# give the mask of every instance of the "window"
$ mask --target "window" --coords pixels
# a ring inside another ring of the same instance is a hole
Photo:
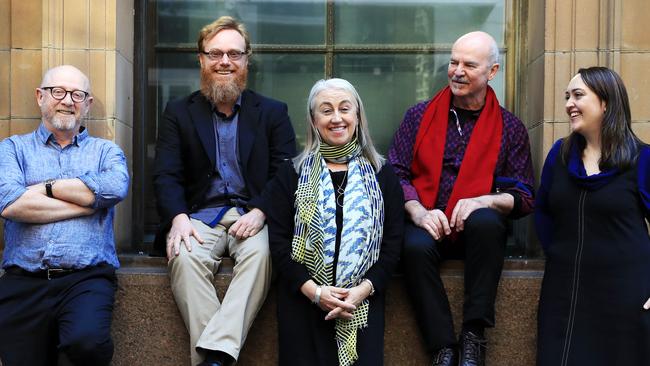
[[[148,34],[147,53],[148,102],[145,107],[142,162],[144,196],[135,209],[141,209],[144,217],[144,242],[151,241],[158,220],[151,185],[151,173],[154,156],[157,122],[168,100],[189,94],[199,88],[199,67],[195,40],[201,27],[222,15],[230,15],[244,22],[250,34],[254,52],[250,60],[248,86],[257,92],[286,102],[300,144],[304,141],[305,104],[310,88],[317,79],[339,76],[350,81],[358,90],[367,110],[371,132],[380,152],[385,153],[406,109],[417,102],[431,98],[437,90],[446,84],[446,70],[452,44],[458,36],[473,30],[483,30],[493,35],[499,44],[501,71],[491,84],[503,105],[506,100],[505,82],[507,73],[506,59],[508,54],[506,0],[352,0],[342,1],[280,0],[219,1],[215,0],[148,0],[145,30]]]

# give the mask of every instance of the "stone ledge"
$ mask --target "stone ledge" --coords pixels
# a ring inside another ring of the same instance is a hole
[[[163,365],[189,365],[189,339],[171,293],[164,258],[150,258],[142,256],[121,256],[123,266],[118,272],[119,286],[116,299],[113,328],[115,344],[115,356],[113,362],[114,366]],[[507,260],[501,282],[496,307],[497,327],[487,332],[489,344],[487,359],[487,365],[511,366],[535,365],[536,318],[537,304],[543,271],[543,260]],[[387,298],[385,340],[385,365],[424,365],[428,362],[402,281],[402,276],[396,275],[390,283]],[[277,365],[276,295],[273,287],[250,332],[238,365]],[[456,326],[460,324],[462,310],[463,288],[462,261],[447,261],[443,268],[443,280],[447,288]],[[219,298],[223,297],[229,283],[232,270],[232,261],[225,261],[215,281]]]

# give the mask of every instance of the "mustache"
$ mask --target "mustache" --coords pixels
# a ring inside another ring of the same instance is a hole
[[[468,83],[468,80],[462,77],[452,77],[452,82],[464,83]]]

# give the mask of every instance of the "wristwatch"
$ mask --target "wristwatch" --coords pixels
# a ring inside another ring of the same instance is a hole
[[[47,196],[51,198],[54,198],[52,188],[56,181],[55,179],[48,179],[43,183],[45,183],[46,193]]]

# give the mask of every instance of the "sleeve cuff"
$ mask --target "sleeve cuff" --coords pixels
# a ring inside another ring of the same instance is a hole
[[[9,206],[21,197],[27,190],[27,188],[21,186],[17,186],[16,188],[12,190],[4,196],[0,202],[0,213],[2,212]]]
[[[297,263],[291,271],[292,273],[288,274],[290,277],[291,288],[295,289],[299,294],[301,288],[303,284],[311,278],[308,272],[304,266]]]
[[[404,195],[404,202],[412,200],[414,200],[420,202],[419,197],[416,190],[413,186],[409,185],[402,185],[402,187]]]
[[[78,177],[89,189],[94,194],[95,198],[92,208],[96,209],[96,208],[100,207],[101,201],[100,203],[99,190],[99,184],[95,178],[92,173],[87,173]]]
[[[508,215],[509,218],[517,218],[520,216],[521,210],[521,196],[519,192],[512,190],[506,190],[508,191],[504,191],[501,193],[506,193],[512,195],[514,199],[514,203],[513,207],[511,211]]]

